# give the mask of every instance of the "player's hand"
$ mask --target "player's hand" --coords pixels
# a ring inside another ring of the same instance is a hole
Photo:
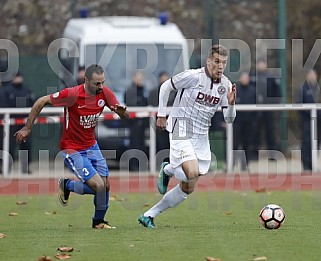
[[[16,138],[16,142],[20,144],[20,143],[25,142],[28,138],[31,132],[31,129],[29,129],[25,126],[22,128],[14,134],[15,138]]]
[[[110,106],[111,111],[113,111],[119,115],[122,119],[124,118],[128,119],[129,116],[126,110],[127,108],[128,107],[118,104],[116,104],[114,108],[114,106]]]
[[[167,120],[166,117],[158,117],[157,120],[157,128],[161,130],[165,130],[166,128],[166,124]]]
[[[227,97],[229,105],[233,105],[235,104],[236,96],[236,85],[234,82],[231,88],[229,88],[227,95]]]

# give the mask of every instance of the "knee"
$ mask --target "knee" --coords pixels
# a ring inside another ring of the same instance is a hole
[[[95,189],[95,191],[100,193],[105,191],[108,192],[109,190],[109,183],[108,181],[107,183],[105,179],[97,179],[94,185]]]
[[[102,182],[100,182],[100,186],[99,190],[100,192],[104,192],[108,193],[110,189],[110,184],[108,178],[102,178]]]
[[[106,182],[105,186],[106,192],[109,192],[110,188],[110,186],[109,182]]]
[[[189,194],[193,193],[195,189],[196,179],[192,180],[190,180],[186,182],[182,182],[181,185],[181,187],[182,191],[189,195]]]
[[[102,179],[98,179],[95,185],[96,189],[95,188],[96,192],[107,192],[105,193],[109,192],[110,188],[110,184],[108,178],[102,177],[100,178]]]
[[[193,180],[198,178],[199,174],[199,168],[198,163],[195,159],[194,161],[190,161],[183,163],[182,167],[182,171],[183,171],[186,177],[186,180],[182,180],[188,182],[193,181]]]
[[[106,188],[105,184],[102,182],[98,182],[100,183],[96,183],[96,192],[103,192]]]
[[[99,192],[107,192],[105,193],[109,192],[110,188],[110,186],[109,185],[99,184],[97,187],[96,191]]]
[[[197,169],[190,169],[192,170],[188,170],[185,172],[186,180],[187,182],[192,181],[198,178],[199,174],[199,170]]]

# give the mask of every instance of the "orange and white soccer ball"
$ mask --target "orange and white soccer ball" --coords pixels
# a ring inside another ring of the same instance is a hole
[[[260,213],[259,218],[260,216],[260,221],[265,228],[270,229],[278,229],[284,222],[285,218],[285,214],[282,208],[279,206],[275,204],[270,204],[266,206],[260,211]]]

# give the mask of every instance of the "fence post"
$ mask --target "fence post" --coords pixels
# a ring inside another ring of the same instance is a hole
[[[156,118],[155,113],[151,112],[150,111],[149,124],[150,138],[149,155],[150,171],[151,173],[155,173],[156,171]]]
[[[310,120],[311,127],[311,140],[312,158],[312,171],[315,172],[317,171],[318,146],[317,127],[317,110],[315,106],[312,110],[311,108],[311,122]]]
[[[8,176],[9,172],[9,148],[10,130],[10,113],[5,113],[4,116],[4,132],[3,145],[3,149],[2,158],[3,156],[2,163],[3,176]]]
[[[227,137],[226,144],[227,150],[226,150],[227,168],[227,173],[231,173],[233,170],[233,125],[234,124],[231,123],[227,124]]]

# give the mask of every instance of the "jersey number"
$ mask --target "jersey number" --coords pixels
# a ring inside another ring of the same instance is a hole
[[[88,176],[89,174],[89,170],[88,172],[87,168],[83,168],[82,171],[83,171],[85,176]]]

